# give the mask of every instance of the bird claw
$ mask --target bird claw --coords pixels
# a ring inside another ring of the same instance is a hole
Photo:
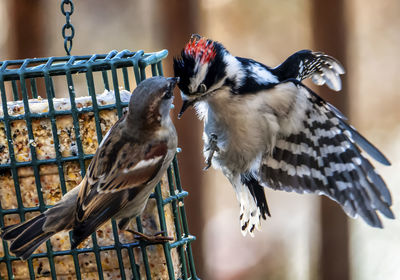
[[[206,150],[206,151],[210,151],[207,158],[205,162],[206,164],[206,165],[203,169],[204,171],[210,168],[212,163],[212,159],[214,155],[215,152],[219,152],[219,149],[217,145],[217,135],[213,133],[210,136],[209,142],[207,147]]]
[[[206,165],[203,169],[203,171],[204,171],[208,170],[211,166],[211,163],[212,157],[208,157],[206,161],[205,160]]]

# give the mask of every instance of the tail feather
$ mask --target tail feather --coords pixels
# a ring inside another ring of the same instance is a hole
[[[119,212],[126,204],[126,203],[136,195],[137,195],[138,188],[134,188],[133,190],[129,191],[119,191],[112,195],[108,195],[108,204],[101,203],[97,203],[102,200],[99,200],[95,203],[90,204],[93,208],[88,212],[90,213],[84,220],[77,222],[73,225],[71,245],[71,249],[76,248],[79,244],[93,233],[102,225]]]
[[[46,216],[43,214],[38,215],[38,216],[31,219],[20,224],[4,227],[2,231],[1,237],[5,240],[11,241],[10,247],[10,251],[18,257],[25,260],[26,259],[44,242],[52,236],[56,232],[49,232],[43,231],[43,226],[46,220]]]
[[[2,230],[1,237],[6,240],[13,240],[28,228],[32,226],[36,221],[43,218],[45,216],[42,214],[37,216],[22,223],[8,226],[2,228]]]
[[[265,194],[264,189],[254,177],[249,173],[241,175],[241,179],[242,183],[246,185],[250,192],[260,211],[261,217],[265,220],[267,216],[271,217],[271,216],[266,198]]]
[[[12,250],[10,249],[12,253],[13,253],[18,257],[24,260],[28,259],[32,254],[41,244],[49,239],[56,232],[44,232],[38,236],[33,240],[27,243],[22,246]]]
[[[85,228],[78,228],[80,229],[75,229],[72,231],[71,248],[72,249],[78,248],[76,247],[87,238],[94,232],[96,228],[89,228],[91,229]]]
[[[26,227],[23,223],[21,227],[25,227],[26,229],[22,229],[22,233],[19,228],[14,229],[14,231],[18,231],[18,236],[14,239],[12,241],[10,248],[10,250],[14,250],[18,248],[22,247],[26,244],[31,242],[37,239],[37,237],[38,237],[44,233],[43,229],[42,228],[46,218],[44,215],[39,215],[38,219],[32,223],[30,222],[28,227]]]
[[[95,215],[91,216],[81,223],[75,225],[72,232],[71,249],[75,249],[78,245],[96,231],[96,229],[109,220],[119,209],[115,209],[110,207],[104,207],[103,211]]]

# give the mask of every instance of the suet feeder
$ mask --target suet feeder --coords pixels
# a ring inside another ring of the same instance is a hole
[[[163,75],[162,61],[167,55],[167,50],[151,53],[125,51],[112,51],[107,54],[38,58],[0,61],[0,91],[1,95],[0,118],[0,223],[1,227],[25,220],[53,205],[69,190],[79,184],[98,145],[107,131],[123,113],[128,104],[130,93],[134,87],[148,75]],[[143,241],[135,241],[128,232],[119,232],[114,220],[99,229],[77,249],[70,250],[70,237],[67,232],[58,234],[39,247],[27,261],[21,261],[9,253],[7,241],[0,242],[0,279],[96,279],[197,279],[192,253],[191,243],[195,238],[189,234],[183,200],[187,193],[181,187],[176,157],[172,165],[150,199],[145,211],[131,226],[141,232],[152,233],[161,230],[174,237],[174,241],[154,246]]]

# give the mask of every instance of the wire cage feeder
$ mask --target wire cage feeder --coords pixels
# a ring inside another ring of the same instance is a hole
[[[103,55],[54,57],[7,61],[0,62],[0,91],[1,95],[0,118],[0,223],[1,227],[25,220],[50,207],[64,194],[79,183],[85,173],[87,166],[103,136],[116,120],[122,116],[128,104],[131,89],[149,75],[163,75],[161,60],[167,56],[167,50],[153,53],[124,51],[113,51]],[[9,253],[7,241],[0,244],[0,279],[197,279],[191,248],[191,243],[195,238],[189,234],[183,200],[187,193],[181,187],[176,157],[167,173],[152,195],[144,213],[131,226],[144,233],[153,233],[160,230],[173,237],[173,241],[162,244],[152,245],[142,241],[135,241],[129,233],[119,232],[113,220],[100,228],[77,249],[70,250],[70,237],[67,232],[56,235],[39,247],[27,261],[21,261]]]

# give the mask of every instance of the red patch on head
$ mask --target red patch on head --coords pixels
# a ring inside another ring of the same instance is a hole
[[[213,60],[216,55],[216,53],[214,47],[214,43],[210,40],[204,39],[206,38],[202,38],[198,40],[192,40],[185,46],[184,50],[185,54],[192,57],[196,60],[200,60],[198,61],[203,64],[207,63],[212,60]]]

